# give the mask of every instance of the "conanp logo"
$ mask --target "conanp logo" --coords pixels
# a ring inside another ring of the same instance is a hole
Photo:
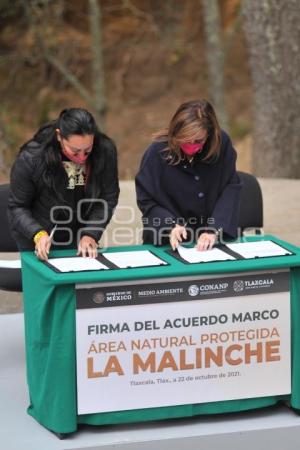
[[[188,292],[190,296],[195,296],[199,294],[199,287],[196,285],[190,285],[188,289]]]

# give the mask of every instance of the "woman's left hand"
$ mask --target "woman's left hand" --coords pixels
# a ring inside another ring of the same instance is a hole
[[[216,234],[214,233],[202,233],[199,237],[197,243],[197,250],[200,251],[211,250],[216,241]]]
[[[83,236],[80,240],[78,247],[78,250],[77,255],[81,255],[80,254],[84,257],[96,258],[98,254],[97,250],[98,246],[96,241],[92,238],[88,236]]]

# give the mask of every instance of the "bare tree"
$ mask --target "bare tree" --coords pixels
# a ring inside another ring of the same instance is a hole
[[[254,87],[255,106],[254,111],[254,133],[253,158],[255,171],[258,176],[300,178],[300,32],[300,9],[298,0],[244,0],[243,9],[245,20],[245,27],[250,55],[250,63]]]
[[[218,0],[202,0],[203,10],[204,26],[206,41],[206,53],[210,77],[210,87],[212,100],[216,109],[222,128],[228,129],[228,118],[225,104],[224,87],[224,55],[221,37],[221,27],[220,14]]]
[[[65,61],[60,58],[54,48],[48,46],[47,39],[43,32],[43,23],[47,9],[50,5],[49,0],[41,0],[38,6],[35,0],[30,1],[22,0],[23,6],[31,28],[33,29],[36,37],[36,42],[39,47],[42,57],[53,67],[58,71],[61,75],[78,93],[90,106],[101,123],[101,128],[105,129],[105,120],[107,109],[107,105],[105,93],[105,81],[102,50],[101,15],[101,9],[98,0],[89,0],[88,17],[90,26],[91,46],[91,56],[92,89],[90,91],[72,70]]]

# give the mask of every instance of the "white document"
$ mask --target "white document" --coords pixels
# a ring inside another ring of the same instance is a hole
[[[103,256],[118,267],[120,268],[135,267],[142,267],[151,266],[166,265],[167,263],[159,258],[148,250],[144,250],[140,251],[119,252],[107,253],[102,253]]]
[[[205,262],[219,261],[230,260],[235,260],[235,258],[219,249],[215,248],[205,251],[198,251],[195,247],[191,248],[187,248],[179,245],[177,249],[179,254],[181,258],[190,263]]]
[[[287,255],[291,255],[292,253],[284,248],[273,242],[269,240],[263,241],[240,243],[236,243],[228,244],[226,246],[233,251],[237,253],[247,259],[259,257],[267,257]]]
[[[96,270],[107,269],[109,268],[97,260],[93,258],[73,257],[67,257],[65,258],[49,258],[48,263],[57,269],[61,272],[72,272],[89,271]]]
[[[20,269],[21,269],[21,260],[19,259],[17,260],[0,260],[0,268]]]

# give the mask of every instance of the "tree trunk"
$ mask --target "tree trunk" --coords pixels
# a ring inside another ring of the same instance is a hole
[[[102,129],[105,128],[105,120],[107,109],[105,82],[103,58],[102,50],[101,15],[101,9],[98,0],[89,0],[89,17],[91,38],[92,60],[92,78],[94,101],[95,107],[98,115],[101,121],[100,125]]]
[[[245,20],[245,28],[250,54],[250,63],[253,79],[255,104],[254,113],[254,132],[253,157],[255,173],[259,176],[296,178],[300,177],[300,32],[300,15],[299,0],[244,0],[243,9]]]
[[[0,175],[4,175],[3,174],[8,172],[8,165],[5,156],[5,154],[8,148],[5,138],[4,127],[3,128],[0,122]]]
[[[220,14],[218,0],[202,0],[203,8],[204,27],[206,40],[206,53],[210,77],[210,86],[212,101],[214,105],[222,128],[228,130],[228,120],[225,103],[224,90],[224,55],[222,47],[221,36]]]

